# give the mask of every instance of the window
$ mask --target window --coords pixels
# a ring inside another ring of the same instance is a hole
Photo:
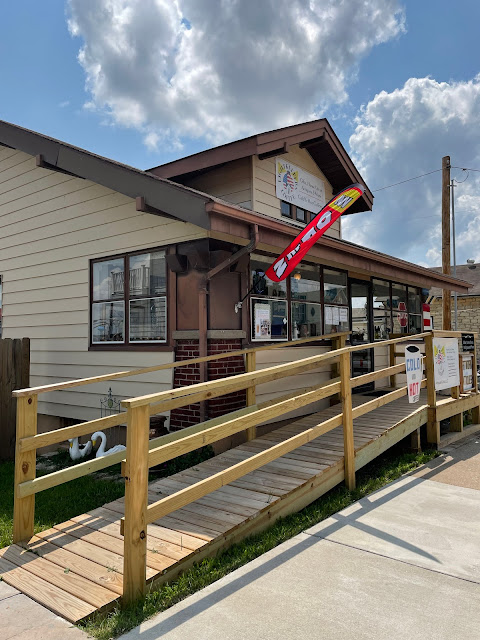
[[[325,318],[324,323],[325,334],[345,331],[349,331],[349,316],[347,286],[347,275],[346,273],[324,268],[323,272],[324,284],[324,314]]]
[[[280,205],[281,215],[305,224],[311,221],[311,220],[316,214],[310,212],[293,204],[284,201],[280,201]]]
[[[251,294],[250,303],[251,325],[251,337],[253,341],[293,340],[342,331],[349,331],[349,316],[347,292],[347,277],[345,273],[324,268],[325,281],[323,285],[322,270],[321,266],[302,263],[297,266],[289,277],[280,283],[276,283],[268,279],[265,274],[272,261],[271,257],[253,255],[250,262],[251,268]]]
[[[320,267],[312,265],[304,265],[300,264],[290,276],[291,300],[291,310],[292,340],[320,335],[322,334],[321,284]]]
[[[92,263],[92,320],[91,337],[92,345],[105,344],[134,344],[165,343],[167,338],[166,262],[164,250],[139,254],[127,255],[122,257],[97,260]],[[128,273],[127,280],[124,273]]]
[[[272,281],[264,274],[271,263],[271,259],[260,255],[251,257],[251,287],[252,291],[251,304],[251,336],[252,340],[288,340],[287,285],[285,280],[278,283]]]
[[[375,340],[385,340],[392,334],[420,333],[422,329],[422,302],[420,289],[395,283],[373,279],[373,305]]]

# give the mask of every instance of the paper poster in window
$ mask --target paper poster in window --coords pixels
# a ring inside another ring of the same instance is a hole
[[[256,304],[254,308],[254,312],[255,316],[254,320],[255,322],[255,338],[258,339],[271,340],[271,312],[269,304]]]
[[[339,315],[340,323],[347,323],[348,321],[348,309],[346,308],[340,308],[339,311]]]

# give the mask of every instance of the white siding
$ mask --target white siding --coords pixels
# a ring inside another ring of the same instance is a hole
[[[256,155],[253,159],[253,209],[257,212],[277,218],[281,219],[280,206],[280,201],[276,196],[275,157],[261,160]],[[319,178],[324,182],[325,190],[325,196],[327,203],[333,196],[332,187],[326,178],[308,152],[295,144],[286,154],[280,156]],[[324,234],[336,238],[341,238],[340,219]],[[304,227],[300,223],[299,228]]]
[[[0,272],[3,284],[3,336],[13,338],[26,336],[31,338],[31,382],[33,386],[171,362],[174,354],[167,352],[128,352],[88,351],[89,325],[89,260],[118,253],[186,241],[205,236],[205,231],[193,225],[136,211],[133,199],[89,181],[36,167],[35,158],[22,152],[0,147]],[[109,382],[46,394],[40,397],[39,413],[78,419],[92,419],[100,416],[100,400],[111,386],[113,393],[121,398],[163,390],[171,387],[173,375],[171,370],[137,378]]]
[[[248,209],[252,209],[252,183],[251,158],[243,158],[229,163],[221,167],[213,169],[203,174],[185,181],[185,185]]]

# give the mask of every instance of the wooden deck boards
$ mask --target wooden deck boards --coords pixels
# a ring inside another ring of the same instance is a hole
[[[300,509],[343,480],[343,430],[339,427],[258,469],[148,526],[147,545],[147,580],[158,582],[170,579],[197,560],[267,526],[280,516]],[[120,519],[125,511],[123,498],[59,524],[35,536],[29,541],[0,550],[0,573],[4,581],[71,622],[78,622],[98,610],[107,610],[117,603],[122,593],[123,555],[123,539],[120,533]],[[294,420],[290,424],[168,478],[160,479],[150,484],[148,497],[150,504],[256,454],[340,413],[342,405],[335,405],[315,414]],[[419,426],[426,418],[426,404],[423,394],[420,403],[412,406],[405,397],[354,420],[354,434],[357,468],[362,466]],[[359,394],[353,396],[353,407],[373,399]]]

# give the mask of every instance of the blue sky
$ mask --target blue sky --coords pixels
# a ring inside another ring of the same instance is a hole
[[[143,169],[243,136],[315,117],[327,116],[372,190],[440,167],[442,155],[450,154],[454,165],[480,169],[480,135],[477,131],[480,101],[478,26],[480,19],[480,4],[472,0],[461,0],[455,5],[443,1],[366,0],[362,3],[315,0],[313,12],[304,0],[265,0],[261,3],[245,0],[84,0],[35,2],[2,3],[2,38],[0,42],[1,118]],[[439,264],[439,207],[440,173],[377,193],[373,213],[351,216],[345,226],[346,238],[421,264]],[[478,174],[470,172],[465,183],[457,188],[458,262],[480,257],[480,215]],[[463,180],[465,171],[451,174]],[[305,19],[292,25],[299,14]]]

